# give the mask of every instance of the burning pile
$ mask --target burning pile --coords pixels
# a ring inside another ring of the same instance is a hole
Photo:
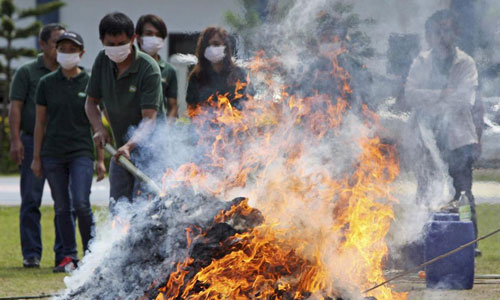
[[[99,250],[99,241],[95,243],[83,266],[66,282],[70,286],[63,299],[329,299],[373,297],[379,300],[405,299],[406,295],[395,292],[384,286],[363,296],[361,292],[384,280],[383,263],[388,251],[384,240],[393,217],[392,205],[397,201],[391,194],[390,184],[399,173],[395,148],[380,142],[374,133],[378,128],[377,116],[364,105],[354,112],[351,106],[352,93],[349,74],[338,61],[346,48],[335,48],[326,58],[330,69],[325,80],[331,82],[331,94],[316,91],[312,96],[293,92],[293,87],[279,69],[287,69],[286,61],[260,52],[249,64],[249,81],[254,86],[255,94],[242,95],[244,84],[238,83],[235,93],[237,98],[245,98],[242,111],[234,108],[226,95],[219,95],[207,105],[190,110],[195,145],[168,145],[180,147],[177,151],[193,151],[193,159],[188,163],[167,170],[163,175],[164,196],[125,211],[134,211],[134,215],[125,219],[131,227],[109,247]],[[157,143],[149,148],[162,148]]]
[[[172,186],[173,182],[182,182],[222,198],[245,191],[254,207],[260,210],[265,218],[264,222],[251,230],[230,237],[219,246],[226,251],[225,255],[207,262],[193,274],[193,258],[188,256],[184,262],[178,264],[176,272],[172,273],[156,299],[305,299],[311,297],[318,299],[330,299],[344,295],[358,298],[359,292],[383,280],[382,263],[388,251],[383,239],[389,229],[392,214],[391,203],[395,200],[390,193],[389,186],[399,171],[394,149],[371,136],[371,131],[376,124],[376,116],[364,106],[362,118],[348,113],[349,86],[347,73],[332,59],[332,73],[340,79],[339,96],[336,100],[329,95],[300,98],[283,92],[275,101],[264,101],[250,96],[243,111],[235,110],[224,95],[219,95],[217,101],[210,99],[215,109],[199,107],[191,112],[197,127],[211,133],[201,136],[199,145],[212,145],[202,165],[186,165],[175,171],[169,171],[164,178],[165,186]],[[368,295],[381,299],[402,299],[406,297],[383,286]],[[252,67],[253,75],[266,76],[267,70],[259,67],[269,65],[260,56]],[[337,165],[335,169],[327,169],[339,160],[335,156],[346,151],[352,155],[344,156],[344,165]],[[352,129],[356,132],[357,140],[352,140]]]

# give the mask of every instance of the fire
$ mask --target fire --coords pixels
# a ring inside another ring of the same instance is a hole
[[[126,234],[128,231],[130,227],[130,223],[126,220],[123,219],[118,216],[114,216],[113,220],[111,225],[114,230],[120,230],[122,234]]]
[[[261,225],[237,234],[225,241],[223,245],[229,252],[221,258],[215,259],[195,273],[191,274],[193,259],[189,258],[177,265],[177,271],[171,274],[166,285],[160,289],[157,300],[176,299],[325,299],[346,294],[350,295],[373,296],[379,300],[406,299],[406,294],[397,293],[384,286],[365,295],[359,293],[384,280],[383,264],[388,252],[384,239],[393,218],[392,205],[397,201],[391,194],[390,184],[399,173],[395,148],[382,144],[373,132],[377,126],[377,116],[365,107],[355,126],[348,122],[350,89],[349,74],[337,63],[338,52],[331,56],[332,75],[336,80],[338,95],[319,94],[303,98],[288,94],[286,85],[276,81],[273,75],[281,63],[275,58],[267,59],[264,52],[259,52],[249,68],[253,78],[260,77],[270,98],[242,94],[245,83],[237,82],[235,94],[238,99],[246,98],[243,111],[236,109],[227,94],[208,99],[208,104],[188,110],[195,128],[199,130],[199,147],[207,149],[198,164],[191,163],[166,172],[163,179],[164,189],[186,184],[199,191],[228,199],[244,191],[252,206],[261,211],[265,219]],[[213,222],[227,222],[236,211],[243,216],[252,210],[246,200],[229,211],[218,215]],[[336,173],[338,148],[348,153],[348,172]],[[356,131],[355,139],[345,140],[345,128]],[[332,141],[344,141],[342,146],[332,146]]]

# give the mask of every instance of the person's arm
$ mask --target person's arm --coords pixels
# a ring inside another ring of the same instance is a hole
[[[85,111],[91,125],[92,129],[94,133],[93,138],[98,152],[103,149],[105,144],[110,142],[110,138],[106,129],[102,121],[102,115],[99,106],[100,99],[88,96],[86,100],[85,107]]]
[[[168,80],[168,86],[165,92],[165,97],[167,101],[168,112],[167,113],[167,117],[173,118],[177,118],[178,116],[178,105],[177,100],[178,92],[177,94],[178,89],[177,76],[175,68],[171,67],[173,68],[169,68]]]
[[[177,118],[178,116],[178,109],[177,98],[169,97],[171,98],[167,98],[167,102],[168,104],[169,110],[167,114],[167,117],[173,118]]]
[[[24,147],[22,142],[20,138],[20,133],[21,115],[24,104],[24,102],[20,100],[15,99],[11,99],[9,114],[10,138],[11,141],[10,152],[11,159],[19,165],[24,158]]]
[[[24,157],[24,147],[20,137],[20,130],[22,115],[22,110],[24,106],[24,103],[28,96],[30,79],[29,74],[24,67],[20,67],[15,73],[11,83],[9,95],[10,101],[11,101],[9,113],[10,139],[11,143],[10,148],[10,155],[12,160],[21,165],[21,162]]]
[[[130,152],[137,147],[138,143],[139,144],[149,137],[155,126],[157,113],[156,109],[142,109],[141,112],[142,116],[142,120],[132,136],[127,143],[118,149],[116,154],[112,157],[117,161],[118,157],[122,155],[128,159],[130,159]]]
[[[43,173],[42,168],[42,164],[40,155],[44,137],[45,133],[46,123],[46,114],[47,110],[46,106],[36,104],[36,118],[34,136],[34,141],[33,160],[31,166],[32,171],[36,177],[42,177]]]

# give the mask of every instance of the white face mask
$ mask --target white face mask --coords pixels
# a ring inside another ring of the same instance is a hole
[[[164,39],[154,36],[143,36],[142,39],[141,49],[150,55],[154,55],[158,53],[158,52],[164,45]]]
[[[56,59],[57,61],[63,69],[67,69],[68,70],[72,69],[76,66],[77,66],[81,59],[80,54],[81,53],[65,53],[57,52],[57,57]]]
[[[208,46],[205,50],[204,55],[206,59],[213,63],[217,63],[223,60],[225,56],[225,46]]]
[[[108,57],[110,59],[116,63],[120,63],[124,61],[128,56],[131,52],[130,42],[126,44],[119,46],[104,46],[105,52],[105,53]]]

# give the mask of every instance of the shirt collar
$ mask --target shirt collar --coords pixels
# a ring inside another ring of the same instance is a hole
[[[86,76],[87,73],[84,68],[79,66],[79,67],[81,70],[80,75],[79,73],[76,77],[70,78],[68,79],[62,72],[62,67],[59,66],[56,71],[56,73],[59,78],[59,79],[68,80],[78,81]]]

